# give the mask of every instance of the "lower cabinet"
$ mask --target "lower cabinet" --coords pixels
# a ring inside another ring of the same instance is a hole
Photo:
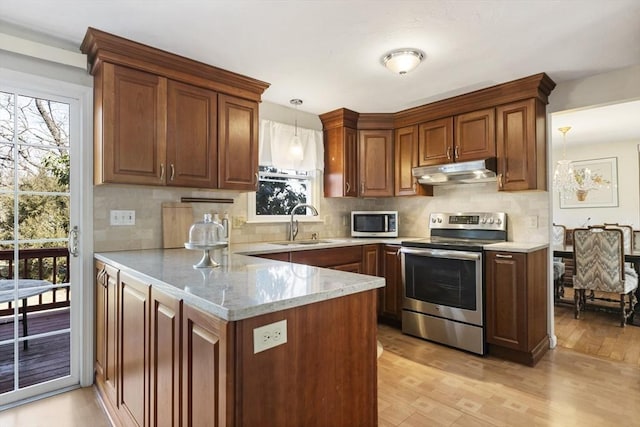
[[[486,251],[486,317],[487,325],[486,336],[490,354],[532,366],[538,362],[550,347],[547,330],[547,248],[529,253]]]
[[[401,261],[399,255],[400,245],[383,245],[382,254],[382,260],[383,276],[386,280],[386,286],[379,289],[379,304],[378,315],[380,320],[395,326],[400,326],[402,314],[402,276]]]
[[[96,262],[95,315],[95,369],[96,383],[100,389],[106,405],[116,408],[117,403],[117,387],[118,331],[118,306],[119,270],[101,262]]]
[[[290,255],[290,261],[295,263],[334,269],[351,272],[362,273],[362,250],[361,246],[349,246],[345,247],[318,249],[299,251],[292,251]]]

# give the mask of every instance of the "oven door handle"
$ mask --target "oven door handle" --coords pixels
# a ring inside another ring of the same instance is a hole
[[[448,250],[435,249],[421,248],[419,249],[403,247],[399,250],[404,254],[409,254],[419,256],[439,258],[455,259],[466,260],[472,260],[476,261],[481,259],[481,253],[477,252],[456,251]]]

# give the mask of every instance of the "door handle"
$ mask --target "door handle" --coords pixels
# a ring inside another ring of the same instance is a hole
[[[70,254],[74,257],[78,257],[78,237],[79,231],[78,226],[73,226],[73,228],[69,231],[68,242],[68,250]]]

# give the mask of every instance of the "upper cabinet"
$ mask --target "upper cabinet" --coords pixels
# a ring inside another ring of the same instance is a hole
[[[419,166],[437,165],[448,163],[482,159],[496,156],[495,123],[495,109],[490,108],[430,121],[419,125]]]
[[[263,92],[269,84],[191,60],[94,29],[89,27],[81,48],[82,52],[88,55],[90,70],[94,77],[94,180],[96,184],[111,183],[166,185],[212,189],[254,190],[257,183],[258,121],[258,106]]]
[[[496,108],[497,132],[498,182],[499,189],[509,191],[536,189],[543,190],[547,189],[546,176],[546,146],[545,105],[538,99],[532,98],[526,100],[503,105]]]
[[[454,142],[453,157],[456,162],[483,159],[496,156],[495,121],[495,110],[491,108],[458,115],[454,117]]]
[[[359,185],[358,172],[357,153],[358,149],[357,128],[358,113],[345,109],[340,109],[319,116],[323,124],[325,165],[324,176],[324,197],[357,197]]]
[[[419,129],[417,125],[395,129],[394,148],[395,167],[394,184],[394,196],[401,196],[426,195],[432,195],[432,187],[421,186],[411,172],[413,168],[419,166],[419,139],[418,135]]]

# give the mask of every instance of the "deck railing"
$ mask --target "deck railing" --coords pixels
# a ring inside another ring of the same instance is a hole
[[[55,287],[50,291],[31,297],[27,299],[27,311],[32,312],[64,307],[68,307],[70,303],[69,272],[69,253],[66,247],[56,248],[38,248],[20,249],[18,259],[18,265],[15,267],[14,250],[0,250],[0,279],[12,279],[16,271],[19,278],[47,280],[54,284],[68,284],[65,286]],[[0,316],[12,315],[14,310],[12,301],[0,304]]]

